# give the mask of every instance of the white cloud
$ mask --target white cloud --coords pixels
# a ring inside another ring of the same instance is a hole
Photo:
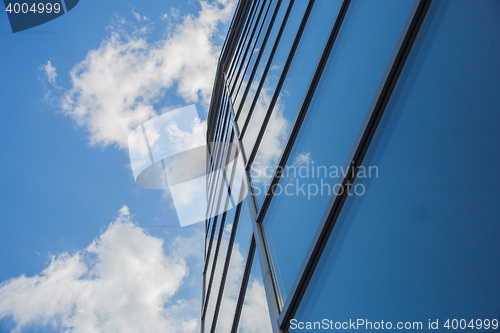
[[[127,137],[131,130],[146,120],[156,115],[155,105],[167,92],[176,93],[187,103],[200,103],[207,107],[209,103],[220,47],[216,39],[220,24],[229,22],[234,10],[235,1],[220,0],[213,3],[200,2],[201,10],[195,15],[186,15],[164,40],[153,43],[147,40],[147,29],[136,28],[133,32],[125,32],[124,28],[116,27],[109,37],[102,42],[98,48],[89,52],[84,60],[73,68],[70,74],[72,87],[62,95],[61,102],[63,112],[74,119],[77,124],[88,130],[91,144],[102,146],[114,145],[123,149],[127,147]],[[136,18],[141,16],[134,12]]]
[[[108,332],[199,332],[199,299],[187,300],[174,297],[188,276],[187,257],[194,253],[183,254],[181,246],[165,255],[163,248],[163,240],[150,236],[141,228],[133,223],[127,207],[123,206],[116,220],[110,224],[104,232],[85,249],[72,255],[67,253],[53,257],[49,265],[39,274],[32,277],[21,276],[0,284],[0,318],[10,317],[15,322],[17,331],[24,327],[49,325],[65,332]],[[187,241],[178,238],[171,244],[178,245]],[[203,250],[198,248],[201,260]]]
[[[291,163],[293,167],[299,167],[303,165],[305,165],[311,162],[312,160],[311,156],[311,152],[302,152],[296,156],[293,162]]]
[[[142,16],[138,13],[136,11],[132,10],[132,13],[135,19],[139,22],[143,21],[147,21],[149,20],[148,17],[144,16]]]
[[[53,66],[51,62],[52,61],[46,61],[48,62],[44,65],[43,65],[41,69],[43,70],[46,76],[49,83],[54,86],[56,85],[56,80],[57,74],[56,67]]]

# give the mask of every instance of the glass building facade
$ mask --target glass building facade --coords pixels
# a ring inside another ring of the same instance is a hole
[[[388,331],[497,331],[500,314],[500,220],[497,209],[500,197],[500,0],[240,0],[219,59],[208,120],[207,211],[202,319],[202,332],[243,332]]]

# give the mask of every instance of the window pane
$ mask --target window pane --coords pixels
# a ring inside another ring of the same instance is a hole
[[[428,319],[439,320],[441,330],[447,318],[484,319],[498,318],[500,311],[500,271],[498,263],[500,256],[500,226],[497,206],[500,201],[500,180],[497,176],[500,165],[498,125],[500,121],[500,61],[500,5],[496,0],[482,1],[455,0],[433,2],[363,162],[363,166],[378,166],[380,177],[359,177],[356,182],[365,195],[348,197],[296,315],[297,320],[312,321],[328,318],[335,321],[343,321],[358,314],[370,320],[403,321],[422,321],[425,329]],[[468,326],[467,332],[476,331]]]
[[[271,1],[270,5],[259,35],[254,48],[252,51],[251,57],[248,66],[246,70],[243,74],[243,78],[240,84],[233,93],[234,101],[234,110],[238,110],[240,105],[243,94],[245,90],[250,79],[250,77],[256,63],[258,55],[262,47],[265,36],[267,31],[270,27],[271,20],[276,9],[278,1]],[[273,40],[268,39],[267,42],[272,44]],[[274,24],[279,25],[279,22],[275,20]]]
[[[209,283],[212,270],[214,265],[214,261],[217,244],[218,241],[220,236],[221,230],[220,231],[221,226],[221,222],[223,218],[223,214],[219,214],[221,215],[216,216],[214,220],[214,224],[213,228],[215,228],[212,242],[210,250],[208,254],[208,260],[206,272],[205,276],[206,278],[205,291],[207,291]],[[224,202],[221,202],[220,205],[224,206]]]
[[[245,47],[241,62],[237,65],[228,85],[231,87],[230,93],[231,97],[237,87],[233,86],[238,84],[245,69],[247,65],[256,43],[258,34],[263,22],[265,18],[265,15],[270,4],[270,2],[266,2],[264,1],[259,7],[255,15],[254,21],[250,31],[249,32],[248,41]]]
[[[338,13],[342,0],[316,0],[297,49],[267,127],[254,162],[251,167],[251,171],[255,195],[260,206],[265,196],[269,182],[287,139],[294,121],[300,108],[317,66],[337,16],[331,13]]]
[[[213,217],[209,220],[208,225],[205,236],[205,260],[208,260],[207,256],[208,254],[208,250],[210,242],[212,236],[211,235],[215,221],[214,221],[216,217]]]
[[[250,214],[247,200],[243,200],[242,206],[236,231],[235,238],[229,265],[227,277],[223,293],[216,329],[217,332],[230,332],[232,326],[235,313],[236,305],[240,291],[244,271],[249,252],[252,235],[252,227]]]
[[[247,17],[239,38],[237,46],[232,56],[231,64],[225,77],[229,80],[232,75],[237,67],[237,63],[241,60],[241,55],[244,50],[247,39],[252,26],[252,20],[254,19],[255,15],[254,15],[256,11],[259,6],[258,4],[260,0],[256,1],[253,1],[252,5]]]
[[[237,332],[242,333],[268,333],[272,332],[271,321],[263,282],[263,278],[260,267],[259,260],[256,254],[254,254],[253,263],[247,287]]]
[[[232,88],[235,79],[239,69],[242,66],[246,56],[245,53],[247,50],[248,45],[251,45],[252,32],[254,28],[257,24],[257,20],[260,11],[264,4],[264,2],[259,0],[256,5],[253,12],[246,31],[244,36],[243,43],[240,48],[237,60],[236,65],[233,69],[231,74],[228,77],[228,87]]]
[[[212,324],[216,303],[220,286],[221,288],[221,280],[231,233],[235,216],[236,208],[233,208],[226,212],[226,218],[224,223],[222,226],[223,230],[216,262],[215,261],[214,274],[212,284],[208,301],[206,313],[204,319],[205,332],[209,332]],[[207,274],[207,283],[208,283],[210,276]],[[213,250],[215,253],[215,242],[214,244]]]
[[[281,296],[285,300],[311,242],[338,178],[334,171],[344,165],[388,63],[414,1],[410,0],[385,0],[383,1],[352,1],[320,81],[289,158],[287,169],[280,181],[266,216],[263,222]]]
[[[261,127],[265,115],[268,109],[269,103],[276,88],[278,81],[290,52],[291,48],[308,5],[308,1],[296,1],[294,3],[279,43],[263,85],[252,113],[250,116],[250,122],[246,131],[243,137],[243,144],[247,157],[250,154]],[[246,102],[251,104],[251,101]]]
[[[258,64],[255,76],[249,88],[248,87],[249,91],[242,106],[240,104],[241,111],[238,120],[237,120],[240,131],[243,127],[245,122],[251,105],[256,93],[257,88],[259,84],[268,61],[279,31],[282,22],[285,16],[285,14],[290,3],[290,0],[284,0],[281,4],[276,18],[274,23],[266,45],[264,51],[263,55]]]

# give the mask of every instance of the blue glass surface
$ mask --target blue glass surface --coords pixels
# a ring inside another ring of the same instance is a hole
[[[255,23],[256,18],[260,8],[262,4],[262,0],[257,0],[252,3],[251,9],[248,15],[236,49],[234,53],[231,65],[228,72],[226,74],[227,81],[230,82],[234,75],[240,65],[243,58],[246,47],[248,45],[251,32]],[[230,86],[230,84],[227,85]]]
[[[309,1],[295,1],[287,21],[286,25],[273,58],[268,72],[266,76],[261,90],[257,98],[256,104],[250,117],[248,126],[243,137],[243,144],[247,157],[250,154],[262,125],[263,120],[268,110],[269,104],[273,95],[287,59],[290,53],[292,45],[294,41],[308,5]]]
[[[250,275],[245,295],[244,301],[237,331],[239,333],[268,333],[273,332],[271,322],[263,281],[263,277],[261,271],[258,256],[254,254]]]
[[[218,297],[219,289],[221,286],[221,280],[225,263],[229,243],[235,216],[236,208],[233,208],[227,211],[225,220],[223,225],[222,236],[220,240],[219,250],[217,254],[217,260],[213,263],[214,271],[212,284],[209,295],[207,295],[208,299],[207,307],[204,322],[205,332],[210,332],[214,315],[216,303]],[[207,273],[207,285],[210,277]],[[213,245],[213,250],[215,253],[215,242]]]
[[[225,150],[225,143],[230,140],[230,135],[232,131],[231,122],[232,124],[232,119],[231,112],[228,105],[223,118],[221,120],[220,126],[218,130],[215,142],[211,143],[214,148],[213,160],[215,161],[215,169],[219,168],[221,161],[220,156]]]
[[[207,290],[211,274],[214,264],[215,255],[217,244],[220,234],[221,222],[223,218],[223,214],[221,214],[216,216],[213,227],[214,229],[214,235],[212,239],[212,244],[209,251],[208,256],[207,268],[205,274],[206,278],[205,291]],[[226,205],[224,201],[219,198],[215,199],[217,210],[223,210],[217,207]]]
[[[266,12],[270,4],[270,2],[263,1],[258,8],[252,23],[251,30],[249,31],[248,40],[243,51],[246,52],[240,57],[242,58],[235,69],[231,78],[230,78],[228,86],[230,86],[231,91],[235,89],[234,85],[238,84],[242,74],[249,61],[251,55],[257,41],[257,38],[260,28],[264,21]]]
[[[332,193],[338,180],[338,172],[345,164],[390,58],[414,2],[410,0],[385,0],[383,1],[352,1],[349,7],[316,91],[288,160],[287,169],[280,181],[263,222],[272,261],[275,267],[277,284],[283,301],[285,300],[294,281]],[[326,169],[329,173],[319,172],[319,167]]]
[[[379,170],[379,178],[358,178],[356,184],[365,188],[365,195],[348,197],[295,317],[299,321],[315,321],[327,318],[338,322],[361,317],[373,321],[422,321],[426,332],[429,319],[439,321],[439,332],[449,331],[444,327],[447,319],[466,319],[468,326],[471,319],[500,319],[500,226],[497,206],[500,201],[500,153],[500,138],[498,128],[500,121],[500,61],[500,2],[492,0],[479,1],[454,0],[432,2],[431,6],[363,162],[363,166],[376,165]],[[467,327],[462,332],[477,332],[478,328]]]
[[[217,169],[217,163],[221,150],[220,145],[221,141],[225,141],[225,136],[229,127],[230,123],[231,112],[229,104],[229,99],[227,95],[223,94],[224,98],[223,103],[221,110],[217,115],[216,124],[214,131],[213,141],[208,143],[211,150],[211,158],[213,169]],[[210,187],[214,181],[213,174],[209,174],[209,183]]]
[[[208,251],[208,244],[207,249],[208,252],[206,256],[207,263],[205,290],[207,290],[210,277],[214,265],[215,251],[219,236],[221,221],[223,217],[223,213],[230,210],[234,211],[235,210],[230,208],[233,207],[232,202],[228,201],[230,199],[227,194],[227,189],[229,185],[231,169],[226,172],[230,174],[224,174],[224,169],[218,168],[214,175],[215,187],[210,198],[210,216],[213,216],[209,231],[211,232],[212,228],[215,228],[210,251]],[[222,150],[223,154],[220,158],[225,159],[228,150]],[[206,234],[209,237],[208,242],[210,242],[211,235]],[[230,149],[231,149],[235,146],[229,145]],[[229,136],[230,131],[228,131]]]
[[[258,86],[261,80],[263,73],[268,61],[279,31],[285,16],[287,10],[290,4],[290,0],[283,0],[279,8],[277,15],[266,44],[261,58],[258,64],[255,76],[249,87],[247,87],[248,91],[246,98],[236,111],[241,113],[240,114],[237,121],[240,131],[243,127],[246,120]]]
[[[268,29],[270,29],[271,20],[277,8],[278,1],[276,0],[270,2],[266,17],[262,25],[261,30],[259,34],[253,50],[251,50],[251,54],[249,62],[245,71],[242,75],[242,78],[236,89],[234,90],[232,95],[234,104],[233,105],[235,110],[238,110],[240,105],[243,94],[249,82],[251,74],[254,68],[257,64],[256,63],[258,56],[262,48],[265,36],[266,36]],[[279,25],[279,23],[275,19],[275,24]],[[270,42],[272,45],[272,40]]]
[[[216,327],[216,332],[230,332],[233,322],[236,306],[240,291],[243,275],[249,252],[252,236],[252,226],[248,203],[245,199],[242,204],[238,222],[228,270],[222,297],[220,309]]]
[[[214,173],[214,183],[212,188],[210,188],[209,206],[210,208],[210,216],[216,216],[220,214],[225,211],[224,208],[225,207],[224,202],[224,196],[227,192],[227,185],[224,178],[223,170],[219,166]],[[219,163],[221,163],[219,159]]]
[[[320,59],[341,5],[342,0],[317,0],[314,4],[309,19],[299,43],[279,96],[271,116],[257,154],[251,168],[251,173],[255,194],[259,207],[264,199],[275,168],[283,149],[298,112],[301,106],[310,83]]]

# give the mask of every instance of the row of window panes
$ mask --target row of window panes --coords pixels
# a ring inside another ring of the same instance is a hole
[[[235,138],[233,134],[232,141],[227,143],[227,147],[224,149],[224,153],[222,157],[224,160],[224,166],[215,171],[218,173],[217,178],[218,179],[217,190],[211,201],[216,202],[219,208],[212,214],[218,215],[220,220],[220,215],[236,206],[238,202],[238,195],[235,191],[239,192],[241,186],[233,186],[234,183],[240,183],[243,181],[242,176],[243,176],[241,159],[238,158],[237,146],[234,142]],[[214,258],[215,244],[218,240],[218,234],[214,234],[211,247],[208,256],[206,275],[208,280],[211,273],[212,262]],[[208,284],[206,284],[204,288],[208,289]],[[221,204],[227,201],[224,207]]]
[[[212,188],[213,184],[217,184],[216,181],[218,175],[220,174],[219,171],[224,162],[224,158],[225,148],[227,144],[230,139],[230,134],[232,133],[231,122],[231,111],[229,110],[230,106],[228,104],[226,110],[224,113],[224,117],[220,120],[222,124],[220,129],[216,136],[215,142],[209,143],[213,148],[212,162],[210,162],[214,165],[213,172],[209,176],[208,199],[209,205],[212,204],[211,201],[215,196],[213,195],[214,189]],[[211,213],[210,216],[214,216],[214,213]],[[227,95],[225,100],[228,100]]]
[[[268,72],[263,74],[262,78],[263,82],[259,93],[252,102],[253,109],[251,109],[247,120],[248,124],[243,136],[243,146],[248,157],[253,148],[262,125],[263,120],[268,110],[270,102],[274,93],[285,64],[288,57],[299,28],[309,3],[308,1],[296,1],[293,6],[289,16],[284,30],[273,58],[272,57]]]
[[[217,112],[217,116],[215,122],[215,127],[212,142],[207,142],[210,150],[210,160],[209,162],[211,171],[214,171],[216,168],[217,155],[218,153],[216,145],[218,141],[219,143],[222,133],[221,127],[222,129],[224,127],[224,123],[226,119],[228,111],[228,98],[226,94],[225,93],[225,88],[222,94],[222,98],[223,102],[219,112]],[[211,184],[213,181],[213,172],[210,172],[208,176],[208,184],[209,184],[207,193],[210,198],[212,192],[211,188]]]
[[[234,109],[237,113],[240,108],[241,103],[247,87],[253,81],[257,68],[256,68],[259,55],[263,57],[265,46],[266,48],[267,43],[273,43],[272,38],[265,39],[266,34],[271,33],[274,24],[281,25],[276,18],[274,22],[271,22],[276,13],[279,9],[280,1],[271,1],[268,11],[258,36],[254,47],[251,51],[250,59],[243,73],[237,88],[231,92],[231,95],[233,102]]]
[[[241,62],[235,71],[235,72],[228,85],[230,88],[229,95],[233,98],[235,91],[241,83],[241,81],[248,66],[250,62],[252,56],[255,51],[256,44],[258,41],[261,33],[261,30],[269,14],[268,11],[273,1],[267,1],[261,8],[259,13],[257,17],[258,21],[256,23],[254,27],[251,35],[251,39],[248,44],[246,48]]]
[[[344,321],[355,313],[362,313],[365,318],[383,318],[394,323],[401,321],[421,322],[427,327],[427,317],[444,325],[449,318],[475,318],[497,318],[500,310],[500,269],[497,262],[500,257],[500,227],[497,208],[500,201],[500,178],[496,176],[500,165],[498,124],[500,120],[498,92],[500,88],[500,7],[495,0],[475,1],[455,0],[432,2],[363,161],[362,167],[378,166],[379,177],[358,177],[350,190],[355,191],[356,186],[364,188],[364,194],[348,196],[295,316],[297,321],[317,321],[326,318],[333,321]],[[289,331],[299,332],[298,328]]]
[[[220,332],[229,332],[233,321],[237,302],[240,291],[243,276],[249,252],[252,235],[252,226],[248,209],[248,203],[246,200],[241,203],[241,210],[236,228],[234,240],[229,260],[227,278],[226,278],[221,300],[220,308],[215,331]]]
[[[284,19],[289,8],[293,3],[289,0],[283,0],[278,10],[275,22],[271,28],[271,31],[267,42],[264,49],[263,54],[259,62],[258,62],[253,81],[248,83],[245,92],[245,99],[243,100],[235,106],[238,116],[237,122],[240,130],[243,128],[259,84],[261,80],[268,61],[270,61],[270,56],[275,44],[279,43],[278,34],[281,26],[285,24]]]
[[[281,178],[263,222],[266,238],[275,272],[278,287],[284,303],[290,290],[320,222],[327,204],[335,188],[341,168],[345,167],[346,162],[370,105],[413,5],[414,0],[386,0],[381,2],[353,0],[350,5],[296,140]],[[310,19],[314,21],[318,18],[314,16]],[[318,175],[318,170],[324,172]]]
[[[207,272],[206,278],[211,284],[209,293],[206,293],[204,322],[205,332],[209,332],[212,325],[213,318],[218,295],[221,284],[222,275],[226,257],[232,229],[235,217],[236,207],[235,207],[223,213],[224,217],[219,226],[219,236],[217,240],[217,245],[213,253],[214,262],[210,265],[214,267],[210,271],[213,276],[211,279]],[[225,204],[229,205],[229,200],[226,200]]]
[[[251,172],[254,191],[258,206],[261,206],[268,190],[268,186],[287,140],[312,79],[337,16],[331,14],[339,12],[343,0],[317,0],[314,4],[309,19],[299,43],[287,75],[266,129],[261,143],[251,168]]]
[[[247,32],[244,40],[242,49],[241,49],[237,59],[236,65],[228,78],[228,87],[232,90],[235,82],[239,73],[244,65],[247,58],[248,51],[251,47],[256,37],[256,32],[260,23],[262,19],[262,13],[266,5],[267,0],[261,0],[256,7],[256,10],[253,17],[252,16],[251,24]]]
[[[246,45],[246,42],[251,30],[253,29],[252,23],[255,17],[255,13],[258,12],[259,4],[261,4],[263,0],[253,1],[253,2],[246,20],[241,34],[239,37],[237,45],[234,53],[233,53],[231,61],[227,71],[225,74],[226,79],[229,81],[233,74],[236,69],[237,71],[237,66]]]

